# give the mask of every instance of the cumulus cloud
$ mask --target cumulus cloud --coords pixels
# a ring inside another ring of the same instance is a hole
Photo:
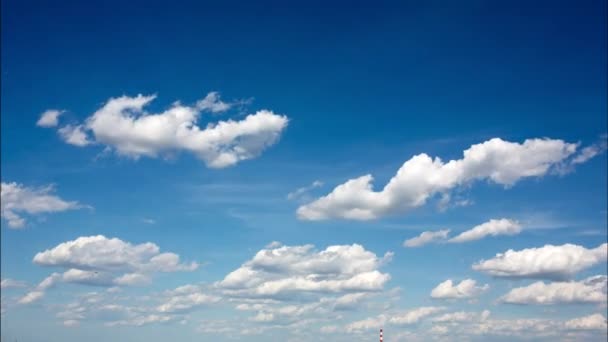
[[[446,309],[445,307],[437,307],[431,306],[429,307],[422,307],[411,310],[404,313],[398,314],[393,316],[389,319],[389,323],[393,324],[402,325],[414,324],[417,323],[425,317],[433,315]]]
[[[312,245],[294,246],[285,246],[263,249],[239,268],[229,274],[215,285],[226,293],[234,296],[253,297],[282,298],[286,296],[305,295],[309,293],[333,293],[379,291],[390,278],[390,275],[379,271],[379,266],[391,259],[392,253],[386,253],[383,258],[379,258],[373,253],[364,249],[362,245],[344,245],[330,246],[322,251],[316,251]]]
[[[521,233],[521,225],[516,221],[504,218],[502,219],[493,219],[464,232],[455,237],[450,239],[448,242],[453,243],[459,243],[472,241],[481,239],[487,236],[510,235],[515,235]]]
[[[489,318],[490,312],[491,311],[485,310],[480,313],[474,312],[468,312],[462,311],[447,313],[436,317],[432,319],[432,322],[437,323],[443,323],[466,322],[483,321]]]
[[[495,138],[475,145],[464,151],[463,158],[445,163],[439,158],[432,158],[426,154],[419,154],[406,161],[384,188],[380,191],[374,191],[372,185],[373,177],[369,174],[348,181],[338,186],[329,194],[305,205],[299,207],[297,211],[298,218],[308,220],[341,219],[368,220],[378,218],[395,212],[405,212],[424,205],[432,195],[448,193],[456,187],[482,180],[486,180],[509,188],[523,178],[544,176],[554,167],[565,161],[577,151],[577,144],[567,143],[561,140],[549,139],[529,139],[521,143],[510,142]]]
[[[472,266],[472,269],[498,277],[531,278],[560,280],[570,278],[579,271],[586,269],[602,262],[606,262],[608,250],[608,244],[605,243],[593,249],[588,249],[582,246],[570,244],[560,245],[562,246],[546,245],[544,247],[524,249],[520,251],[509,250],[504,253],[497,254],[494,258],[486,260],[482,260]]]
[[[539,281],[524,287],[514,288],[501,298],[501,302],[513,304],[539,304],[543,305],[550,304],[577,303],[605,303],[607,299],[607,277],[602,275],[588,278],[581,281],[557,282],[546,283]]]
[[[444,230],[434,231],[426,231],[422,233],[418,236],[404,241],[403,246],[406,247],[419,247],[431,243],[441,241],[445,241],[447,238],[450,231],[448,228]]]
[[[185,285],[170,291],[166,291],[162,304],[157,307],[157,311],[163,313],[185,312],[193,309],[202,306],[219,302],[221,298],[214,295],[204,293],[204,289],[200,286],[192,285]]]
[[[15,182],[6,183],[2,182],[0,190],[0,209],[1,217],[7,221],[10,228],[21,228],[26,224],[26,220],[23,218],[23,214],[34,215],[58,212],[82,208],[84,206],[75,201],[66,201],[52,194],[55,188],[51,185],[40,188],[31,188]]]
[[[566,321],[565,324],[566,328],[574,330],[594,330],[607,331],[607,322],[606,317],[600,314],[592,314],[592,315],[581,317]]]
[[[238,121],[229,120],[210,123],[205,127],[197,126],[202,111],[209,111],[214,113],[226,111],[231,105],[221,101],[218,93],[212,92],[193,106],[186,106],[176,102],[168,109],[160,113],[147,113],[144,108],[155,99],[155,95],[146,96],[140,95],[135,97],[123,96],[110,99],[81,125],[65,126],[58,131],[67,143],[79,146],[83,146],[93,143],[104,145],[121,155],[137,158],[142,156],[155,157],[177,151],[188,151],[206,163],[207,167],[220,168],[234,165],[240,161],[256,157],[277,141],[288,123],[287,117],[268,110],[261,110]]]
[[[488,284],[481,286],[477,286],[476,280],[470,279],[466,279],[455,285],[450,278],[440,284],[431,291],[431,297],[437,299],[450,299],[469,298],[477,296],[485,291],[489,288]]]
[[[41,116],[37,122],[36,125],[42,127],[54,127],[58,125],[58,119],[64,112],[63,110],[49,109],[42,113]]]
[[[445,310],[445,307],[440,307],[430,306],[428,307],[421,307],[412,309],[407,311],[397,312],[393,312],[389,315],[387,314],[383,314],[350,323],[345,326],[345,330],[350,333],[374,329],[375,330],[380,328],[387,324],[398,325],[409,325],[418,323],[425,318],[433,315]]]
[[[99,234],[98,236],[80,237],[75,240],[62,243],[51,249],[36,254],[32,261],[37,265],[64,268],[64,273],[54,273],[42,282],[22,299],[22,303],[26,304],[42,298],[45,290],[60,282],[99,286],[124,286],[148,284],[152,273],[162,272],[192,271],[198,268],[198,263],[183,264],[177,254],[168,252],[161,253],[159,247],[155,244],[150,242],[134,245],[116,238],[107,238]]]
[[[73,145],[83,147],[81,146],[86,146],[92,143],[89,139],[82,125],[66,125],[58,130],[60,137],[67,143]]]

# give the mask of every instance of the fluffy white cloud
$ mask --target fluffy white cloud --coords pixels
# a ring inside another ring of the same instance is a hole
[[[437,307],[432,306],[428,307],[422,307],[411,310],[404,313],[398,314],[391,316],[388,321],[392,324],[403,325],[413,324],[417,323],[425,317],[433,315],[446,309],[445,307]]]
[[[474,312],[467,312],[463,311],[447,313],[436,317],[432,319],[432,322],[437,323],[445,323],[464,322],[485,321],[489,316],[491,311],[485,310],[480,313]]]
[[[514,288],[501,298],[501,302],[513,304],[549,304],[572,303],[604,303],[607,299],[607,291],[608,281],[606,276],[594,276],[581,281],[559,282],[546,283],[542,282],[536,282],[524,287]]]
[[[434,231],[427,231],[423,232],[418,236],[404,241],[403,246],[406,247],[417,247],[425,245],[434,242],[442,241],[446,240],[450,231],[448,228],[444,230]]]
[[[532,317],[511,319],[489,319],[490,312],[486,310],[480,313],[468,312],[460,312],[450,313],[432,318],[433,328],[442,327],[438,329],[425,329],[421,339],[417,339],[413,336],[407,340],[433,340],[440,336],[431,335],[444,335],[447,328],[451,340],[494,340],[498,337],[514,338],[518,340],[552,341],[556,340],[573,341],[604,340],[606,332],[605,318],[599,314],[573,319],[568,321],[549,319],[541,319]]]
[[[607,322],[606,317],[600,314],[594,314],[587,316],[573,319],[565,322],[566,328],[576,330],[600,330],[605,332],[607,329]]]
[[[536,278],[543,279],[564,279],[572,277],[573,275],[582,270],[606,261],[608,252],[608,244],[605,243],[593,249],[588,249],[582,246],[570,244],[560,245],[562,246],[546,245],[544,247],[524,249],[520,251],[509,250],[504,253],[499,253],[494,258],[487,260],[482,260],[472,266],[473,269],[479,271],[498,277]]]
[[[59,267],[66,270],[62,273],[54,273],[48,277],[22,299],[21,303],[26,304],[42,298],[44,291],[59,282],[74,283],[98,286],[125,286],[147,284],[150,280],[150,274],[158,272],[192,271],[198,268],[198,263],[183,264],[177,254],[167,252],[161,253],[159,247],[155,244],[150,242],[134,245],[116,238],[107,238],[99,234],[98,236],[80,237],[75,240],[62,243],[51,249],[37,253],[33,259],[34,263],[41,266]]]
[[[377,269],[392,257],[392,253],[386,253],[383,258],[379,258],[373,253],[356,244],[350,245],[329,246],[323,251],[316,251],[312,245],[296,246],[283,246],[277,247],[275,243],[275,247],[261,250],[249,261],[236,270],[227,275],[223,280],[215,285],[227,293],[238,296],[265,297],[271,298],[310,293],[330,293],[380,291],[390,278],[390,274],[382,273]]]
[[[110,99],[98,110],[89,117],[83,125],[67,126],[60,129],[60,133],[66,142],[79,146],[83,146],[93,142],[105,145],[113,149],[119,154],[137,158],[141,156],[155,157],[177,151],[190,151],[212,168],[221,168],[233,165],[243,160],[254,158],[276,142],[288,123],[287,117],[268,110],[261,110],[238,121],[230,120],[210,123],[205,127],[199,127],[197,123],[202,111],[220,112],[229,109],[230,105],[221,101],[217,93],[212,92],[193,106],[187,106],[177,103],[162,113],[148,113],[143,109],[154,100],[155,96],[147,96],[139,95],[135,97],[124,96]]]
[[[44,127],[54,127],[58,125],[58,119],[64,112],[63,110],[49,109],[42,113],[41,116],[37,122],[37,126]]]
[[[444,299],[467,298],[475,297],[485,291],[489,288],[488,284],[481,286],[477,286],[476,280],[470,279],[466,279],[455,285],[450,278],[440,284],[431,291],[431,297],[437,299]]]
[[[69,144],[82,147],[82,146],[86,146],[92,143],[89,139],[82,125],[66,125],[58,130],[59,134],[64,141]]]
[[[521,225],[516,221],[504,218],[502,219],[493,219],[464,232],[449,240],[450,243],[459,243],[472,241],[481,239],[487,236],[510,235],[515,235],[521,233]]]
[[[319,220],[336,218],[362,220],[374,219],[395,212],[404,212],[423,205],[432,195],[450,192],[453,188],[479,180],[487,180],[508,187],[513,185],[522,178],[543,176],[553,167],[563,162],[576,152],[577,145],[558,140],[548,139],[529,139],[521,143],[508,142],[498,138],[474,145],[464,151],[463,158],[445,163],[439,158],[432,158],[426,154],[419,154],[404,163],[397,173],[381,191],[374,191],[372,185],[373,177],[369,174],[348,181],[338,186],[329,194],[299,208],[296,213],[300,219],[311,220]]]
[[[393,312],[389,314],[383,314],[350,323],[345,326],[345,331],[350,333],[367,330],[378,329],[382,328],[385,324],[400,325],[409,325],[418,323],[425,318],[433,315],[445,310],[445,307],[438,307],[431,306],[427,307],[421,307],[402,312]]]
[[[166,292],[162,303],[157,307],[157,311],[163,313],[167,313],[184,312],[200,306],[216,303],[220,301],[220,297],[204,293],[204,289],[202,287],[193,285],[185,285]]]
[[[37,253],[33,259],[34,263],[38,265],[101,271],[116,272],[133,271],[144,272],[153,272],[158,271],[162,272],[185,271],[194,270],[199,266],[195,263],[187,264],[181,264],[178,255],[173,253],[160,253],[159,247],[155,244],[150,242],[134,245],[116,238],[107,238],[101,235],[96,236],[80,237],[74,240],[62,243],[51,249]]]
[[[388,317],[385,315],[378,315],[380,316],[368,318],[350,323],[350,324],[346,325],[345,330],[350,333],[357,331],[368,330],[375,330],[379,329],[387,323]]]
[[[51,185],[41,188],[30,188],[16,182],[6,183],[2,182],[0,189],[0,211],[1,217],[7,220],[9,228],[20,228],[24,226],[27,221],[22,217],[23,213],[33,215],[58,212],[75,209],[84,207],[76,201],[66,201],[52,194],[55,188]]]

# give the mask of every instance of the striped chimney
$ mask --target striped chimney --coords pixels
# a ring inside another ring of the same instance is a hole
[[[383,331],[384,330],[380,329],[380,342],[383,342]]]

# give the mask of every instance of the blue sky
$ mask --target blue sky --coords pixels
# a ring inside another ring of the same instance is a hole
[[[603,341],[606,337],[607,103],[606,3],[602,1],[516,2],[490,4],[484,1],[411,3],[235,2],[154,2],[2,1],[1,113],[2,233],[2,338],[8,341],[65,341],[204,340],[372,340],[383,326],[386,341],[446,339],[446,329],[460,340],[566,339]],[[449,231],[427,243],[403,243],[425,232]],[[449,240],[477,226],[464,241]],[[436,288],[451,279],[453,286]]]

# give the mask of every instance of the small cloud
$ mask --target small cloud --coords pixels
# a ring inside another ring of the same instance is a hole
[[[430,243],[434,243],[446,240],[450,231],[448,228],[443,230],[435,231],[427,231],[423,232],[418,236],[404,241],[403,246],[406,247],[419,247]]]
[[[156,220],[149,218],[143,218],[142,221],[143,222],[147,224],[156,224]]]
[[[47,110],[41,114],[41,116],[37,122],[36,125],[40,127],[44,127],[46,128],[50,127],[54,127],[58,125],[58,121],[59,117],[66,111],[62,110],[50,109],[51,110]]]
[[[315,180],[313,183],[307,186],[299,188],[292,192],[291,192],[287,195],[287,199],[290,200],[300,199],[305,196],[308,192],[316,188],[323,186],[323,182],[319,181],[320,180]]]

